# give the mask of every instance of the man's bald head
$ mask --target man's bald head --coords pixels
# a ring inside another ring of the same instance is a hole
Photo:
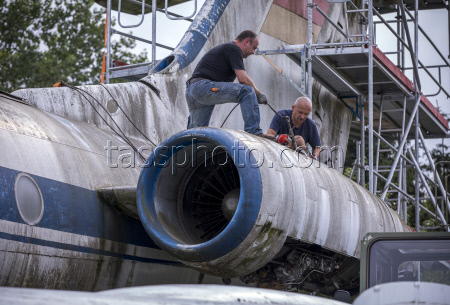
[[[303,107],[307,107],[311,109],[310,111],[312,111],[312,104],[311,100],[307,97],[300,97],[295,101],[294,106],[295,107],[301,106]]]
[[[296,101],[292,107],[292,121],[294,125],[294,126],[298,128],[308,117],[310,113],[312,110],[312,104],[310,99],[306,97],[301,97],[296,100]]]

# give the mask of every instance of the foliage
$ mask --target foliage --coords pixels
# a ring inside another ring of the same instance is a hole
[[[439,177],[445,189],[447,179],[447,192],[450,192],[450,149],[449,145],[445,144],[443,139],[442,143],[437,144],[435,148],[431,149],[430,153],[432,161],[437,165],[436,169],[436,173]],[[432,217],[428,217],[428,219],[423,219],[423,216],[421,215],[420,223],[426,226],[435,226],[440,224],[438,220]],[[434,180],[435,173],[432,169],[431,165],[428,161],[427,163],[421,166],[422,171],[425,171],[426,175]],[[442,197],[444,194],[437,188],[436,190],[434,184],[428,183],[430,190],[439,197]],[[443,202],[440,200],[438,200],[438,204],[440,203],[441,209],[448,222],[449,220],[449,213],[448,209],[444,209]],[[435,212],[435,209],[430,200],[427,201],[422,204],[431,211]],[[440,108],[436,107],[438,111],[442,113],[445,119],[449,119],[450,118],[448,114],[442,112]],[[422,158],[427,158],[425,152]],[[443,231],[443,228],[440,230]]]
[[[443,142],[439,144],[429,152],[436,165],[439,161],[440,162],[437,166],[436,174],[438,174],[445,188],[445,180],[447,179],[450,184],[450,176],[449,178],[450,172],[450,146],[446,144],[442,141]],[[431,173],[430,177],[434,177],[434,172],[429,164],[425,164],[422,168],[427,171]],[[450,119],[450,115],[443,113],[444,118],[448,120]],[[442,113],[440,108],[437,106],[437,110]],[[450,189],[450,185],[449,184],[448,188]],[[441,193],[438,194],[441,195]]]
[[[1,4],[0,12],[0,90],[11,91],[25,87],[48,87],[60,80],[79,85],[84,84],[99,83],[104,49],[105,21],[105,10],[93,8],[94,0],[55,0],[51,1],[37,0],[0,0]],[[133,63],[146,61],[146,52],[138,55],[134,55],[128,51],[135,46],[134,40],[122,38],[118,41],[112,41],[112,57],[124,62]]]
[[[421,272],[420,276],[420,280],[424,282],[429,282],[450,285],[450,271],[448,270],[434,270],[428,271],[430,270],[426,270]]]

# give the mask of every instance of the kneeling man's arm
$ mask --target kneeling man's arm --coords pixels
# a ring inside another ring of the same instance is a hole
[[[233,71],[235,71],[238,81],[240,84],[244,84],[252,87],[255,91],[255,93],[258,93],[259,91],[256,87],[253,81],[247,74],[245,70],[239,70],[237,69]]]

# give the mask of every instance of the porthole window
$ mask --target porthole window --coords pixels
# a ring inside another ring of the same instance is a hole
[[[111,99],[107,101],[107,103],[106,107],[109,113],[114,114],[116,113],[119,107],[118,106],[118,105],[115,100]]]
[[[43,215],[44,209],[44,203],[41,191],[36,181],[29,175],[25,173],[19,173],[16,178],[15,183],[15,196],[17,207],[22,218],[27,224],[32,225],[36,225],[41,219]]]

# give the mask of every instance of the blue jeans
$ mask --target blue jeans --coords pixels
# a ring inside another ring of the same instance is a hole
[[[233,103],[240,103],[241,111],[244,122],[244,130],[249,133],[257,135],[263,132],[260,126],[260,118],[259,107],[254,89],[250,86],[236,83],[224,82],[214,82],[206,79],[202,79],[193,83],[186,88],[186,98],[190,114],[188,125],[188,129],[196,127],[208,126],[213,109],[216,104]],[[212,88],[218,88],[214,92]]]

